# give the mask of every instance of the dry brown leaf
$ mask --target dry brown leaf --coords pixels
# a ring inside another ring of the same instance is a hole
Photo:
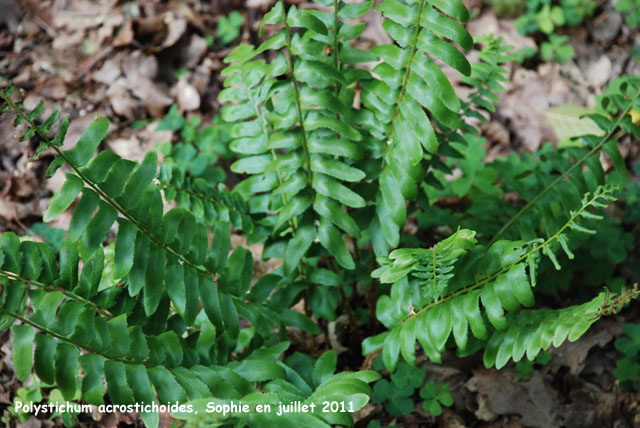
[[[156,76],[158,71],[158,63],[155,56],[145,56],[139,51],[135,51],[126,56],[123,61],[123,68],[126,78],[126,82],[128,87],[136,97],[140,99],[146,110],[153,116],[157,117],[162,116],[167,107],[173,103],[173,99],[170,97],[168,88],[165,85],[157,83],[153,80]]]
[[[191,69],[197,66],[201,59],[205,54],[208,48],[208,46],[204,38],[203,38],[195,34],[191,36],[188,47],[182,53],[181,57],[182,67],[185,68]]]
[[[188,76],[181,76],[176,87],[176,96],[178,105],[181,111],[192,111],[200,109],[200,96],[198,92],[188,81]]]
[[[0,25],[6,25],[11,33],[15,33],[17,30],[20,23],[21,17],[23,12],[20,7],[19,3],[15,0],[0,0],[0,8],[3,12],[0,16]]]
[[[93,73],[92,77],[94,81],[107,85],[111,85],[115,82],[117,78],[121,76],[121,71],[119,67],[114,60],[108,59],[110,60],[105,61],[101,69]]]
[[[481,369],[474,371],[474,376],[465,384],[470,391],[477,391],[486,397],[488,408],[494,413],[501,415],[519,415],[523,424],[530,427],[539,428],[556,428],[559,422],[557,393],[549,386],[540,372],[535,371],[529,380],[525,382],[510,378],[507,373]]]
[[[125,117],[130,120],[134,120],[139,117],[138,110],[140,110],[140,103],[132,97],[125,79],[121,78],[114,82],[108,89],[106,94],[109,100],[111,106],[114,112],[119,115]]]
[[[516,137],[517,142],[523,145],[526,150],[531,151],[537,150],[543,142],[554,140],[555,136],[542,112],[556,106],[568,104],[582,104],[582,100],[570,89],[569,82],[559,74],[559,67],[555,64],[542,64],[536,71],[519,68],[515,72],[512,80],[509,84],[506,93],[501,96],[501,101],[497,107],[498,114],[510,121],[510,126]]]
[[[612,71],[612,62],[605,54],[596,60],[590,63],[586,71],[585,76],[590,86],[597,90],[603,87],[610,79]]]
[[[121,157],[129,160],[140,161],[144,158],[145,152],[141,146],[140,142],[135,135],[128,138],[119,138],[109,142],[108,145],[110,149]]]
[[[579,341],[571,342],[565,342],[561,347],[552,349],[553,358],[550,363],[551,370],[557,372],[563,366],[569,367],[571,374],[576,375],[580,374],[584,368],[586,359],[591,349],[596,346],[603,347],[617,336],[621,330],[621,326],[619,322],[607,320],[603,320],[597,323],[582,336]]]

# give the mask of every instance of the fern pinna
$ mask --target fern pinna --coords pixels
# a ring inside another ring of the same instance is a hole
[[[470,15],[460,0],[386,0],[377,7],[392,43],[365,50],[354,47],[373,2],[319,1],[318,10],[303,10],[279,0],[264,18],[260,31],[270,34],[259,46],[239,45],[226,57],[221,115],[231,136],[230,149],[238,156],[230,169],[242,179],[231,191],[168,159],[159,166],[156,152],[149,152],[139,164],[99,148],[109,129],[104,117],[91,124],[71,150],[61,150],[69,122],[57,111],[43,119],[44,104],[27,113],[22,106],[22,94],[9,85],[0,92],[3,112],[10,109],[27,129],[21,137],[41,142],[33,157],[54,152],[47,176],[65,167],[66,181],[51,199],[43,220],[50,221],[73,206],[67,239],[56,252],[47,245],[8,232],[0,235],[0,324],[14,333],[14,364],[20,381],[34,373],[47,384],[57,384],[65,399],[114,404],[188,402],[196,409],[240,400],[251,405],[334,400],[350,405],[345,411],[285,414],[232,413],[223,418],[177,412],[173,415],[194,426],[353,425],[349,412],[364,407],[378,374],[367,370],[334,374],[338,366],[337,352],[314,349],[313,357],[289,350],[288,326],[314,336],[341,314],[348,315],[351,331],[364,338],[361,351],[370,357],[380,354],[387,369],[392,373],[401,357],[414,366],[426,358],[438,362],[448,347],[465,356],[484,348],[484,365],[502,367],[510,360],[533,359],[542,350],[577,338],[602,315],[617,311],[637,290],[615,298],[603,293],[584,303],[557,309],[535,310],[535,292],[543,259],[559,270],[563,253],[571,259],[603,215],[600,210],[615,199],[616,187],[628,177],[616,143],[623,134],[640,135],[628,112],[637,105],[640,84],[632,78],[611,85],[601,100],[601,114],[591,116],[603,135],[585,135],[557,149],[548,144],[538,152],[483,163],[483,141],[469,119],[485,120],[503,88],[508,49],[492,36],[480,38],[480,61],[470,65],[463,52],[475,44],[463,25]],[[264,245],[262,257],[282,260],[281,266],[253,281],[253,254],[242,246],[231,247],[232,230]],[[473,90],[467,100],[460,100],[440,65],[451,66]],[[446,213],[434,203],[451,196],[466,197],[464,212]],[[414,236],[404,231],[409,216],[416,216],[425,233]],[[365,323],[351,305],[366,300],[373,316]],[[597,158],[604,151],[619,173],[607,175]],[[363,324],[376,328],[374,316],[387,331],[370,337]],[[158,425],[158,414],[144,409],[142,418],[150,426]],[[462,178],[450,178],[455,168],[462,170]],[[517,193],[517,204],[503,196]],[[165,202],[176,203],[166,213]]]

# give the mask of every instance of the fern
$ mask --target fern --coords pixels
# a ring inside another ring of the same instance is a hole
[[[424,168],[427,172],[422,187],[442,189],[446,184],[445,180],[441,180],[441,175],[449,175],[454,171],[443,158],[455,160],[465,158],[464,152],[470,157],[475,156],[468,146],[469,135],[477,134],[478,130],[467,122],[471,119],[486,122],[488,119],[485,112],[494,113],[495,109],[494,103],[499,101],[498,94],[505,91],[503,84],[507,80],[505,75],[509,72],[500,65],[514,59],[512,55],[507,54],[512,48],[501,44],[502,38],[497,39],[492,35],[479,37],[475,42],[483,44],[482,49],[478,52],[480,60],[471,64],[471,72],[469,76],[462,76],[462,81],[473,88],[466,101],[461,101],[461,109],[458,115],[460,122],[460,129],[448,129],[439,135],[439,145],[436,153],[426,157],[423,163]],[[480,159],[475,160],[480,164]]]
[[[354,47],[365,26],[359,20],[374,4],[319,0],[318,10],[301,10],[280,0],[265,16],[260,30],[275,31],[258,46],[239,45],[227,56],[221,115],[235,157],[231,168],[243,181],[227,190],[221,174],[206,173],[216,161],[197,130],[198,121],[187,123],[173,110],[163,124],[173,130],[183,129],[184,142],[163,149],[167,158],[159,167],[156,152],[149,152],[139,163],[99,149],[110,125],[103,117],[91,123],[71,150],[62,150],[69,121],[57,111],[43,119],[44,103],[28,112],[11,84],[0,92],[0,112],[13,111],[25,130],[21,138],[38,140],[36,159],[49,149],[56,154],[46,175],[65,168],[65,183],[52,197],[44,216],[45,223],[71,209],[69,232],[58,249],[8,232],[0,235],[0,327],[13,331],[13,358],[18,379],[24,381],[33,374],[48,384],[57,385],[66,401],[79,397],[90,404],[188,403],[195,412],[173,414],[194,426],[311,426],[354,425],[349,412],[364,407],[378,374],[368,371],[336,373],[337,353],[329,350],[316,359],[289,350],[287,326],[303,331],[298,348],[321,355],[313,336],[321,333],[326,323],[346,314],[354,341],[362,336],[363,308],[352,306],[364,302],[388,331],[363,341],[363,354],[381,354],[385,366],[392,373],[401,357],[414,366],[423,358],[415,343],[436,363],[448,347],[462,356],[484,349],[484,365],[500,367],[581,336],[600,316],[618,312],[638,290],[612,297],[603,293],[585,303],[553,309],[534,310],[536,282],[546,281],[540,271],[580,255],[604,208],[628,173],[615,142],[625,134],[640,135],[629,112],[637,108],[640,84],[631,77],[614,82],[598,101],[601,114],[589,116],[604,135],[586,135],[557,149],[547,144],[538,152],[483,163],[484,149],[470,119],[486,120],[503,88],[508,49],[493,37],[481,38],[480,62],[470,65],[463,52],[474,44],[463,24],[469,15],[461,0],[385,0],[376,8],[393,43],[366,50]],[[260,412],[206,415],[207,403],[227,404],[231,401],[274,406],[293,401],[319,406],[324,401],[343,402],[347,409],[283,415]],[[269,273],[253,272],[253,254],[241,245],[231,250],[232,227],[249,241],[264,244],[261,258],[282,260],[282,265]],[[461,102],[438,63],[455,68],[472,89],[468,99]],[[439,226],[425,234],[403,233],[408,215],[417,215],[421,226]],[[461,214],[439,207],[452,194],[460,198]],[[602,151],[612,160],[617,172],[607,176],[597,157]],[[158,426],[158,414],[143,408],[142,418],[148,426]],[[451,179],[455,167],[463,177]],[[370,70],[364,64],[381,60]]]
[[[102,152],[89,159],[106,134],[108,122],[99,118],[85,131],[72,151],[60,151],[66,122],[64,118],[54,141],[45,136],[52,126],[50,118],[43,126],[35,124],[42,107],[26,114],[10,98],[11,88],[1,93],[6,104],[18,113],[18,121],[25,121],[28,127],[25,135],[37,135],[72,169],[63,186],[53,197],[45,214],[45,221],[60,215],[81,194],[71,220],[69,235],[57,256],[47,245],[20,241],[12,232],[0,235],[0,278],[2,285],[2,322],[5,328],[17,320],[40,331],[36,336],[31,330],[16,326],[14,332],[36,343],[34,369],[41,379],[58,384],[65,399],[73,399],[76,389],[75,380],[81,366],[84,374],[82,385],[83,397],[90,403],[102,402],[102,376],[106,379],[110,400],[117,404],[154,401],[152,383],[161,402],[209,397],[216,382],[208,370],[200,372],[200,379],[188,368],[227,363],[240,338],[238,313],[251,321],[257,334],[250,349],[259,347],[279,322],[298,324],[301,318],[285,314],[285,321],[259,301],[250,312],[244,300],[252,275],[252,258],[247,250],[238,247],[229,258],[229,224],[220,221],[215,224],[215,240],[210,247],[205,226],[184,208],[176,208],[163,215],[160,190],[153,180],[157,173],[155,153],[149,153],[141,164],[125,160],[110,152]],[[98,289],[104,266],[103,239],[116,222],[118,226],[115,242],[113,274],[124,286]],[[29,349],[15,356],[23,381],[29,373],[32,359]],[[148,425],[157,426],[157,414],[150,413],[143,416]],[[34,313],[27,315],[29,305]],[[121,381],[126,378],[131,388]]]
[[[441,183],[440,189],[430,187],[425,190],[429,199],[435,200],[448,197],[468,197],[470,202],[463,213],[441,217],[453,228],[461,227],[476,230],[481,240],[492,238],[494,242],[502,237],[530,240],[541,234],[549,237],[561,225],[572,206],[578,203],[584,193],[593,191],[608,180],[599,159],[599,154],[603,152],[611,160],[618,177],[615,182],[624,182],[628,177],[627,169],[617,146],[617,139],[626,133],[640,135],[640,128],[632,122],[629,112],[638,100],[639,86],[629,83],[621,87],[614,81],[600,103],[607,105],[609,112],[590,116],[605,129],[601,136],[585,135],[556,149],[550,144],[545,144],[535,153],[512,154],[505,158],[498,158],[490,163],[483,163],[484,152],[484,139],[466,134],[463,143],[454,140],[451,144],[454,149],[466,153],[459,162],[454,159],[445,161],[445,169],[434,170],[434,179]],[[445,179],[445,174],[449,174],[456,165],[465,173],[464,177],[450,184]],[[524,207],[503,199],[504,194],[514,193],[525,202]],[[430,206],[422,215],[425,219],[444,214],[436,207]]]
[[[194,408],[201,416],[195,417],[191,414],[182,415],[188,427],[217,426],[223,421],[224,426],[237,426],[266,427],[287,425],[326,428],[336,425],[353,426],[353,417],[347,412],[363,407],[372,389],[367,385],[381,377],[373,371],[345,372],[334,374],[337,358],[335,351],[327,351],[314,362],[308,356],[298,353],[294,354],[282,363],[276,363],[282,374],[264,383],[260,392],[243,378],[238,378],[229,386],[242,394],[221,396],[216,396],[215,404],[229,404],[231,400],[240,399],[242,403],[251,406],[251,411],[227,415],[207,415],[206,408],[212,400],[197,400],[193,402]],[[292,403],[300,403],[300,410],[296,408],[279,414],[281,403],[288,407]],[[337,411],[329,411],[326,402],[341,403]],[[258,412],[254,411],[252,406],[270,406],[270,412],[265,410]],[[246,360],[257,365],[262,355],[256,355]],[[302,377],[293,369],[304,367]]]
[[[460,120],[456,113],[460,110],[460,101],[445,75],[430,57],[428,53],[466,75],[471,72],[471,67],[463,54],[452,44],[442,39],[447,38],[467,49],[472,47],[472,39],[464,27],[443,13],[462,21],[468,20],[468,11],[460,1],[449,2],[424,0],[402,4],[394,0],[386,0],[378,8],[387,18],[382,26],[398,44],[377,46],[371,50],[384,61],[373,69],[373,73],[381,78],[363,82],[362,103],[373,112],[375,119],[363,123],[374,137],[382,138],[385,145],[382,154],[383,165],[379,177],[379,192],[376,197],[376,217],[371,224],[371,232],[377,242],[382,240],[375,235],[382,237],[390,247],[396,247],[399,242],[399,229],[406,221],[405,199],[416,199],[418,185],[424,173],[420,163],[425,153],[437,153],[438,143],[436,132],[423,108],[427,110],[442,129],[456,129],[460,127]],[[385,254],[385,250],[378,245],[378,254]]]
[[[175,201],[181,207],[189,211],[198,219],[210,226],[214,226],[217,221],[223,221],[229,223],[239,230],[252,231],[253,223],[248,214],[247,202],[238,194],[225,192],[223,186],[215,187],[203,178],[184,175],[182,170],[170,164],[163,163],[159,171],[159,180],[164,188],[164,197],[166,201]]]
[[[294,6],[285,12],[284,3],[280,0],[265,17],[263,24],[273,25],[283,23],[285,27],[265,41],[257,50],[245,45],[238,46],[225,61],[233,64],[224,71],[227,78],[221,100],[234,103],[223,107],[222,118],[230,122],[243,121],[233,126],[231,149],[246,156],[232,166],[233,171],[252,175],[236,187],[235,191],[250,199],[250,208],[253,213],[277,212],[277,216],[268,218],[271,235],[286,226],[294,236],[287,248],[285,271],[291,273],[311,244],[313,236],[319,236],[321,245],[345,268],[353,269],[355,264],[339,229],[357,238],[361,232],[355,221],[341,207],[362,208],[366,201],[348,185],[363,179],[367,174],[352,164],[362,156],[357,144],[364,138],[351,124],[353,91],[347,88],[359,74],[340,71],[343,62],[352,63],[358,60],[358,51],[339,41],[353,39],[362,31],[363,25],[344,24],[341,19],[361,16],[371,7],[371,2],[350,5],[340,2],[333,4],[333,13],[297,10]],[[286,48],[286,55],[281,53],[269,65],[263,60],[252,60],[257,53]],[[326,45],[333,47],[331,57],[324,54]],[[295,27],[304,29],[302,37],[292,31]],[[374,58],[365,54],[366,61]],[[314,219],[318,219],[317,232]]]
[[[378,261],[382,266],[372,273],[372,277],[379,278],[382,283],[393,283],[410,274],[419,279],[419,283],[427,292],[426,298],[430,301],[434,301],[441,296],[453,276],[452,272],[455,262],[469,250],[473,248],[475,243],[475,232],[467,230],[458,230],[455,234],[428,249],[396,249],[386,258],[381,257]]]
[[[530,227],[531,221],[525,215],[531,209],[535,207],[542,212],[548,227],[558,223],[553,221],[553,214],[544,210],[548,207],[552,209],[555,205],[550,200],[551,195],[557,196],[562,195],[559,201],[575,200],[578,195],[604,183],[604,174],[597,155],[602,151],[610,158],[617,171],[624,180],[628,179],[629,175],[616,143],[621,131],[640,135],[640,128],[632,122],[629,113],[640,97],[640,85],[635,84],[623,84],[617,93],[611,95],[607,104],[611,103],[617,118],[611,118],[597,114],[588,115],[606,134],[600,137],[589,135],[581,136],[581,141],[585,148],[574,148],[566,151],[573,161],[569,161],[561,156],[549,152],[550,162],[561,173],[554,177],[546,173],[533,175],[527,191],[522,190],[522,185],[514,181],[515,186],[519,186],[519,193],[523,195],[529,194],[533,196],[527,198],[527,204],[510,218],[496,233],[493,238],[494,241],[515,224],[521,235],[526,236]],[[584,174],[579,168],[584,165],[588,167],[588,173]],[[535,189],[535,193],[530,191]]]
[[[490,341],[498,334],[511,344],[520,330],[511,327],[508,338],[504,332],[512,325],[504,313],[517,314],[523,307],[532,307],[534,303],[533,289],[536,279],[536,269],[541,253],[545,255],[559,268],[555,253],[559,247],[571,257],[573,256],[567,246],[568,232],[595,233],[581,221],[602,218],[589,211],[590,207],[603,207],[605,202],[612,201],[614,188],[599,187],[592,195],[585,195],[578,210],[572,211],[569,220],[550,238],[530,241],[498,241],[486,249],[481,246],[474,248],[455,267],[453,281],[445,285],[445,291],[433,290],[434,285],[411,280],[410,275],[420,277],[421,270],[406,269],[412,257],[415,264],[421,266],[420,250],[404,251],[405,258],[401,263],[384,265],[381,279],[395,281],[390,295],[379,297],[376,311],[377,317],[390,331],[368,339],[363,344],[363,353],[368,353],[382,346],[382,357],[388,370],[393,371],[400,355],[410,364],[415,364],[415,341],[419,341],[427,356],[438,363],[451,334],[458,349],[464,354],[471,339],[468,334],[469,328],[476,341]],[[588,322],[583,317],[570,317],[565,322],[552,325],[566,329],[565,335],[553,343],[557,346],[575,326],[576,333],[569,337],[576,340],[597,317]],[[452,254],[461,253],[474,244],[466,237],[473,237],[473,232],[462,230],[441,244],[446,248],[460,246]],[[526,354],[530,359],[549,346],[545,342],[540,346],[531,345]],[[491,354],[493,348],[486,346],[484,363],[491,367],[496,361],[496,356]],[[594,309],[604,299],[602,294],[587,307]],[[564,319],[562,312],[573,313],[574,308],[557,311],[558,319]],[[537,326],[541,334],[548,331],[549,326],[543,323]],[[517,362],[522,356],[520,346],[512,355]],[[530,322],[535,325],[539,311],[534,311]],[[518,317],[518,325],[526,322],[526,314]],[[499,368],[508,362],[501,353]],[[583,314],[582,309],[575,309],[577,314]],[[484,320],[485,315],[489,322],[488,327]],[[431,266],[436,266],[432,257]]]

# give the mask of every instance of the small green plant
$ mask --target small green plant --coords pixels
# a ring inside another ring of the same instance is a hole
[[[399,364],[395,372],[390,375],[390,381],[386,379],[382,379],[378,381],[373,385],[372,402],[377,403],[385,403],[385,408],[390,415],[398,417],[408,414],[415,408],[414,398],[416,389],[420,388],[423,383],[425,376],[424,370],[404,364]],[[382,370],[381,361],[377,360],[373,367]]]
[[[545,61],[550,61],[555,60],[558,64],[563,64],[574,56],[575,52],[572,46],[568,44],[569,38],[568,36],[554,34],[550,34],[548,41],[543,42],[540,47],[540,52],[541,58]]]
[[[570,38],[553,33],[565,25],[571,27],[580,25],[584,19],[592,15],[598,3],[593,0],[532,0],[526,2],[524,13],[515,20],[516,27],[521,34],[526,35],[538,32],[544,33],[549,37],[548,41],[543,42],[540,48],[541,58],[545,61],[555,60],[561,64],[574,57],[574,49],[567,43]],[[500,10],[505,10],[500,1],[493,1]]]
[[[180,114],[175,104],[160,122],[157,127],[158,131],[168,130],[174,132],[178,137],[176,142],[166,142],[160,145],[160,152],[165,156],[165,163],[174,165],[183,173],[196,177],[200,177],[211,183],[219,183],[224,181],[226,177],[224,170],[218,165],[220,158],[229,158],[228,144],[230,140],[226,124],[221,123],[220,118],[216,116],[210,125],[202,127],[201,119],[197,116],[191,116],[188,120]]]
[[[597,6],[597,2],[593,0],[532,0],[526,2],[526,10],[523,16],[516,19],[515,24],[518,30],[523,34],[529,34],[540,31],[546,34],[550,34],[554,32],[557,27],[561,27],[565,25],[572,26],[576,26],[582,23],[584,19],[592,15]]]
[[[450,393],[449,385],[445,384],[438,384],[434,381],[430,379],[420,390],[420,397],[424,399],[422,406],[427,412],[435,416],[441,415],[443,411],[442,407],[451,407],[453,404],[453,398]]]
[[[517,375],[519,379],[526,379],[533,373],[535,364],[542,366],[548,364],[551,360],[552,356],[550,352],[541,352],[533,361],[527,360],[523,360],[516,363]]]
[[[245,19],[243,17],[238,11],[232,11],[229,15],[220,17],[217,28],[216,35],[219,39],[222,46],[228,45],[240,36],[240,32]]]
[[[6,415],[2,419],[3,422],[8,425],[12,422],[21,423],[27,422],[32,415],[25,409],[24,404],[29,403],[39,403],[43,400],[43,396],[40,384],[37,382],[30,385],[28,384],[17,389],[16,395],[13,399],[13,406],[8,407]],[[23,403],[22,407],[17,405],[18,402]]]
[[[640,27],[640,0],[618,0],[615,5],[615,9],[622,14],[625,19],[626,24],[630,27],[634,29]]]
[[[622,329],[626,336],[618,338],[615,343],[615,348],[624,356],[617,360],[617,367],[614,372],[619,381],[622,386],[632,388],[640,392],[640,324],[632,324],[628,323],[623,325]]]
[[[395,372],[390,375],[390,381],[386,379],[381,379],[374,384],[371,398],[373,403],[385,403],[385,408],[390,415],[397,417],[409,414],[414,410],[416,405],[415,401],[416,390],[419,390],[419,396],[423,399],[422,406],[430,415],[437,416],[442,413],[442,406],[449,407],[454,403],[450,394],[448,384],[437,385],[435,381],[430,380],[423,384],[426,374],[424,370],[400,362]],[[382,370],[382,362],[378,358],[373,367]]]

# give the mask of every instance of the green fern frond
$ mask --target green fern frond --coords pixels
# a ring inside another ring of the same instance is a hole
[[[608,98],[611,105],[615,105],[617,117],[613,119],[603,115],[597,114],[588,115],[606,134],[600,137],[589,135],[580,137],[583,147],[568,148],[565,153],[544,153],[550,164],[561,174],[553,176],[542,170],[534,171],[535,175],[530,175],[526,184],[522,176],[511,182],[519,193],[528,203],[509,218],[493,236],[493,242],[512,228],[517,231],[511,234],[527,235],[531,230],[531,224],[538,223],[531,218],[545,218],[547,230],[552,230],[557,223],[554,219],[555,215],[551,211],[558,205],[557,200],[563,205],[562,211],[568,212],[567,203],[578,198],[586,191],[591,191],[597,186],[605,183],[605,175],[597,155],[602,151],[610,158],[617,172],[624,178],[628,178],[628,172],[617,145],[617,137],[620,131],[640,135],[640,128],[632,122],[629,113],[640,98],[640,83],[619,86],[619,91]],[[588,168],[587,172],[581,171],[583,166]]]
[[[181,414],[174,412],[173,417],[185,420],[185,427],[220,426],[240,426],[247,425],[255,428],[278,426],[299,426],[325,428],[337,425],[344,426],[353,426],[354,422],[351,413],[364,407],[368,401],[371,389],[368,384],[380,378],[376,372],[368,371],[334,373],[337,359],[335,351],[327,351],[314,362],[300,354],[295,354],[283,362],[276,361],[277,367],[284,373],[277,377],[270,377],[261,387],[260,392],[248,385],[236,389],[243,392],[242,398],[217,396],[212,400],[192,400],[194,412]],[[230,399],[238,400],[250,406],[250,412],[236,412],[225,415],[215,414],[206,411],[209,403],[230,405]],[[288,405],[295,402],[306,407],[279,414],[281,404]],[[326,402],[340,403],[338,408],[326,409]],[[246,368],[254,372],[262,372],[258,368],[246,364]],[[298,373],[301,367],[305,368],[304,373],[313,374],[302,377]],[[255,412],[254,407],[258,405],[263,406],[263,412]],[[245,362],[255,364],[261,361],[250,358]],[[270,411],[266,411],[264,406],[270,406]]]
[[[251,175],[233,190],[249,199],[250,211],[255,214],[276,212],[276,216],[268,221],[272,229],[268,234],[274,234],[284,226],[288,227],[298,245],[288,247],[286,252],[292,256],[290,264],[296,266],[311,244],[304,236],[311,236],[307,229],[316,228],[321,244],[343,268],[352,269],[355,265],[344,241],[344,233],[358,238],[360,231],[356,223],[343,207],[353,209],[365,206],[364,200],[349,184],[362,180],[366,174],[353,164],[363,156],[358,144],[363,137],[353,125],[353,90],[348,88],[359,74],[343,69],[343,65],[373,59],[347,44],[363,30],[363,25],[343,23],[343,18],[363,15],[373,3],[349,4],[333,2],[333,12],[303,11],[291,6],[287,12],[281,0],[264,18],[263,24],[272,25],[284,23],[284,28],[269,38],[255,51],[249,46],[239,46],[225,61],[232,63],[224,72],[227,77],[221,99],[229,103],[223,109],[223,120],[240,122],[231,130],[236,138],[231,144],[232,150],[244,156],[232,166],[233,171]],[[281,52],[272,63],[252,59],[263,51],[286,49],[286,54]],[[302,28],[302,36],[293,32],[292,28]],[[325,46],[331,47],[331,55],[326,55]],[[288,264],[286,273],[293,273]]]
[[[397,44],[376,46],[371,51],[384,60],[373,69],[373,74],[380,78],[362,82],[363,89],[361,99],[364,106],[372,112],[376,119],[377,126],[367,126],[371,121],[363,122],[364,127],[375,137],[383,139],[386,144],[383,154],[383,167],[379,177],[379,193],[376,199],[376,216],[371,227],[371,234],[382,235],[387,246],[396,247],[399,241],[399,229],[406,221],[405,200],[413,200],[417,195],[417,185],[422,179],[424,172],[420,163],[425,153],[436,153],[438,146],[437,134],[431,123],[431,118],[443,129],[456,129],[460,127],[460,120],[457,114],[460,109],[460,101],[448,80],[433,58],[440,60],[467,76],[472,70],[465,57],[450,40],[469,50],[473,44],[471,36],[455,19],[465,22],[468,18],[468,11],[460,1],[447,2],[420,0],[403,4],[393,0],[385,0],[378,8],[386,18],[382,26]],[[379,255],[386,255],[386,249],[378,245],[376,250]],[[379,243],[381,238],[373,239]],[[432,116],[427,116],[424,109]]]
[[[464,161],[464,156],[470,157],[475,155],[471,154],[467,140],[471,134],[478,134],[478,129],[468,123],[469,119],[484,122],[488,120],[485,112],[495,112],[495,105],[499,101],[498,94],[505,91],[503,83],[507,81],[505,76],[509,72],[501,65],[514,59],[509,53],[512,48],[502,44],[502,38],[496,38],[492,35],[484,35],[473,41],[483,45],[478,52],[480,60],[471,64],[471,75],[460,78],[463,82],[473,88],[466,101],[461,101],[461,110],[458,114],[461,124],[460,129],[448,129],[438,135],[439,145],[436,153],[424,156],[423,167],[427,172],[422,187],[427,186],[441,189],[446,186],[443,177],[452,174],[453,170],[450,163],[443,161],[442,157]],[[480,163],[481,159],[473,159],[473,161]],[[465,150],[460,150],[461,146]]]
[[[453,335],[457,348],[464,352],[470,340],[468,333],[469,328],[476,340],[485,341],[489,339],[494,330],[503,331],[508,329],[509,323],[505,313],[516,314],[524,307],[532,307],[534,303],[533,286],[525,270],[529,267],[531,278],[535,277],[534,269],[541,252],[557,264],[555,254],[557,245],[565,249],[568,229],[589,234],[593,232],[582,224],[585,218],[591,219],[594,214],[584,214],[591,208],[598,208],[615,199],[612,195],[617,189],[613,187],[599,187],[594,193],[585,195],[579,208],[571,213],[570,219],[547,240],[519,241],[497,241],[487,249],[478,245],[469,252],[455,264],[454,276],[438,300],[424,290],[430,285],[421,286],[409,278],[411,260],[405,260],[399,265],[387,265],[381,269],[390,278],[395,280],[389,296],[380,296],[376,311],[378,318],[390,331],[368,339],[363,344],[363,350],[366,354],[380,347],[385,365],[391,372],[395,367],[400,355],[410,364],[415,364],[415,345],[416,339],[431,360],[438,362],[450,336]],[[422,252],[405,252],[408,258]],[[418,264],[420,259],[414,258],[413,263]],[[455,236],[449,243],[457,241]]]
[[[377,261],[382,265],[370,275],[375,278],[379,278],[382,283],[393,283],[410,274],[415,277],[426,292],[425,297],[431,301],[436,300],[444,291],[453,275],[453,270],[455,262],[468,251],[474,248],[476,242],[475,232],[468,230],[459,230],[454,234],[429,249],[399,249],[392,251],[388,258],[380,257]]]

